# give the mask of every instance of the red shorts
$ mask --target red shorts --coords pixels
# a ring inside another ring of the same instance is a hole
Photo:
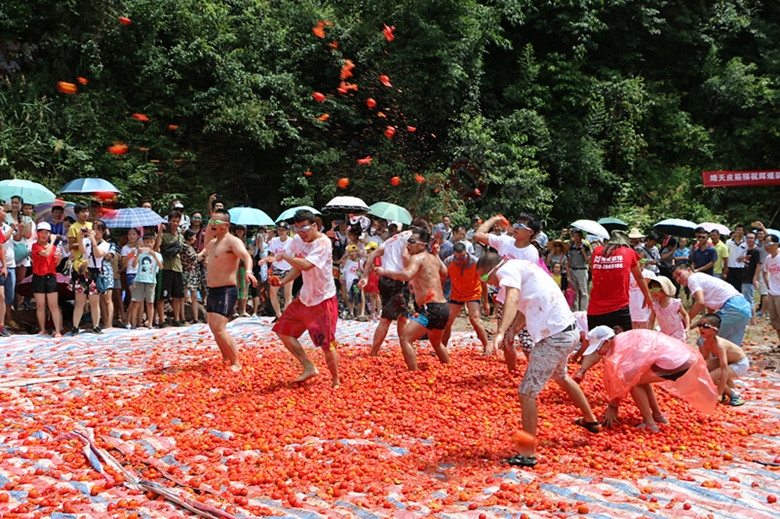
[[[338,300],[336,295],[314,306],[308,307],[301,303],[299,298],[294,299],[287,307],[282,315],[271,330],[280,335],[290,336],[298,338],[307,330],[314,344],[326,351],[335,350],[336,346],[335,334],[338,317]]]

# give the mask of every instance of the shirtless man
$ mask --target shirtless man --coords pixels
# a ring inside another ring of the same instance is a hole
[[[411,237],[407,238],[406,247],[410,255],[409,263],[403,271],[394,271],[376,267],[375,272],[380,276],[386,276],[396,280],[409,282],[414,291],[418,312],[409,320],[400,337],[402,352],[409,371],[418,371],[416,354],[412,343],[426,334],[440,361],[444,364],[449,364],[450,360],[447,350],[441,343],[443,333],[449,318],[449,308],[442,289],[442,282],[447,276],[446,268],[439,258],[426,251],[431,235],[425,229],[413,229]]]
[[[230,215],[225,209],[215,210],[208,222],[208,228],[214,237],[203,247],[207,250],[209,267],[207,273],[208,294],[206,307],[208,322],[224,360],[229,361],[233,371],[239,371],[241,366],[233,339],[226,331],[226,325],[237,299],[236,276],[240,259],[247,266],[245,275],[247,282],[256,287],[257,281],[252,271],[252,259],[242,241],[229,233]]]
[[[706,314],[696,324],[701,338],[699,342],[699,351],[707,362],[707,366],[714,383],[718,386],[718,395],[728,397],[730,406],[742,406],[746,402],[740,395],[733,390],[733,379],[741,377],[747,373],[749,366],[749,360],[742,348],[732,342],[717,335],[721,322],[720,317],[715,314]]]
[[[303,368],[303,372],[294,382],[303,382],[320,374],[297,339],[307,330],[312,342],[323,350],[331,376],[333,388],[340,386],[335,334],[338,317],[338,301],[332,273],[332,245],[330,239],[318,229],[314,214],[307,210],[298,210],[293,217],[296,234],[286,252],[277,254],[274,259],[286,261],[292,268],[280,279],[274,276],[269,277],[269,285],[280,286],[293,282],[300,275],[303,279],[303,284],[298,297],[288,304],[281,316],[272,329],[278,336],[288,351],[299,361]]]

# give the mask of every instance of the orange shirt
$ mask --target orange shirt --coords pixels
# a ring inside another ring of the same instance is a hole
[[[455,261],[455,256],[450,256],[445,262],[451,284],[451,291],[449,299],[457,302],[480,301],[482,294],[482,284],[477,273],[476,261],[468,255],[468,261],[462,265]]]

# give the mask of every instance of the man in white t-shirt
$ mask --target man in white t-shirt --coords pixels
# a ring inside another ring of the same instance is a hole
[[[327,364],[332,376],[332,385],[337,388],[340,384],[335,334],[338,317],[338,303],[336,289],[332,273],[332,243],[317,227],[314,214],[307,210],[298,210],[293,218],[296,235],[289,246],[288,251],[276,256],[291,265],[291,269],[280,279],[273,276],[269,278],[269,283],[277,287],[293,282],[300,275],[303,279],[303,284],[298,297],[288,305],[273,328],[284,345],[302,365],[304,371],[294,382],[303,382],[319,374],[304,350],[298,339],[304,331],[308,331],[312,342],[323,350]]]
[[[385,276],[380,276],[378,281],[382,307],[381,316],[373,337],[371,355],[376,357],[385,339],[392,321],[396,320],[398,337],[402,337],[407,321],[407,304],[409,296],[408,283]],[[361,290],[365,290],[370,272],[377,267],[377,258],[381,259],[381,267],[389,271],[404,271],[404,255],[409,255],[406,250],[407,240],[412,236],[412,231],[406,230],[392,235],[368,255],[359,285]]]
[[[777,235],[770,234],[765,238],[765,243],[767,254],[763,267],[763,276],[768,292],[765,298],[765,304],[764,308],[770,317],[770,322],[780,338],[780,256],[778,252],[779,245],[778,244],[779,239]]]
[[[498,254],[488,252],[479,259],[476,271],[487,283],[500,286],[506,290],[505,308],[494,339],[495,348],[503,346],[509,370],[516,369],[516,354],[513,344],[515,332],[525,325],[535,344],[529,355],[526,371],[518,389],[521,400],[523,431],[536,439],[538,414],[536,400],[539,394],[549,380],[554,380],[566,393],[583,414],[575,423],[593,433],[600,432],[600,426],[582,390],[567,373],[567,360],[579,343],[579,335],[574,317],[562,293],[550,275],[533,262],[521,260],[502,260]],[[532,442],[528,450],[506,460],[510,465],[535,466],[536,460]]]
[[[718,335],[740,346],[748,324],[751,318],[751,306],[741,293],[736,290],[732,285],[718,278],[699,272],[694,273],[687,263],[681,263],[675,269],[673,275],[676,282],[688,288],[694,302],[689,311],[691,321],[706,307],[715,310],[721,322]],[[698,325],[692,321],[689,329],[694,329]]]
[[[282,221],[277,224],[277,231],[278,235],[270,240],[267,248],[268,252],[268,256],[263,260],[271,264],[272,270],[271,274],[279,278],[284,277],[291,268],[291,265],[287,262],[278,258],[283,254],[288,252],[288,248],[292,241],[289,237],[289,223]],[[288,284],[284,286],[284,307],[280,307],[278,295],[279,287],[275,286],[270,286],[270,297],[272,306],[277,320],[282,315],[282,311],[289,305],[292,300],[293,284]]]

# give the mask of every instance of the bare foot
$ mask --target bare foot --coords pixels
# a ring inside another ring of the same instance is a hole
[[[311,370],[305,370],[299,377],[294,380],[295,383],[301,383],[319,375],[319,371],[315,368]]]
[[[233,372],[237,372],[241,371],[242,367],[240,364],[231,364],[230,368]]]
[[[336,379],[333,379],[332,383],[332,387],[335,388],[339,387],[340,385],[340,381],[337,377]]]
[[[54,338],[61,338],[63,337],[61,333],[55,333],[53,337]]]

